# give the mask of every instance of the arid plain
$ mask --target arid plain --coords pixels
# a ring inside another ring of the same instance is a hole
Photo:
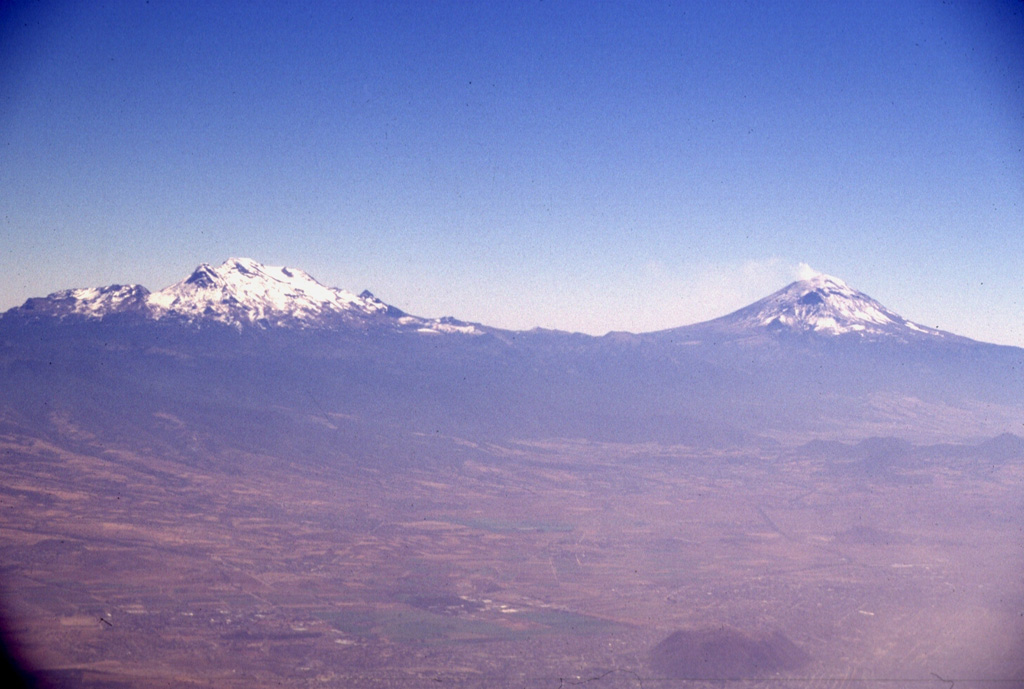
[[[989,448],[913,448],[886,440],[849,447],[822,443],[764,450],[702,451],[680,446],[556,442],[482,446],[449,438],[411,438],[403,455],[317,466],[213,448],[204,467],[141,449],[118,449],[69,424],[57,438],[30,437],[6,423],[0,436],[0,543],[3,549],[3,592],[9,640],[44,686],[125,687],[378,687],[751,686],[838,687],[885,686],[1024,687],[1024,552],[1024,458]],[[690,650],[670,647],[675,632],[682,632]]]

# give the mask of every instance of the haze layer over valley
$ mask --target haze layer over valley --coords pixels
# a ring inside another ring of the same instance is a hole
[[[817,274],[713,321],[650,333],[613,333],[600,337],[546,330],[514,331],[405,313],[372,295],[324,286],[302,270],[232,258],[218,267],[207,265],[158,293],[138,285],[70,289],[30,300],[0,317],[0,489],[9,639],[43,683],[55,686],[457,686],[720,686],[856,686],[878,682],[988,687],[1024,685],[1023,625],[1024,350],[982,343],[914,323],[837,278]]]

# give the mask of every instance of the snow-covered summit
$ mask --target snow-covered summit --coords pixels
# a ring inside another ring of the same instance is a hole
[[[691,327],[738,334],[754,334],[758,332],[798,332],[834,336],[855,334],[866,337],[888,336],[901,339],[925,337],[951,337],[948,333],[918,325],[893,312],[869,296],[851,287],[839,278],[819,273],[792,283],[767,297],[726,316]]]
[[[417,332],[478,334],[482,331],[476,326],[451,319],[426,319],[408,315],[378,299],[366,290],[358,295],[340,288],[326,287],[302,270],[280,266],[267,266],[249,258],[230,258],[218,267],[203,263],[186,278],[153,294],[140,285],[64,290],[43,298],[31,299],[19,310],[24,313],[60,317],[74,316],[98,319],[117,314],[131,313],[153,320],[172,319],[194,324],[219,323],[237,327],[285,327],[295,329],[335,328],[342,325],[365,327],[376,326]]]
[[[234,325],[287,325],[303,327],[320,324],[326,319],[386,315],[390,307],[371,296],[358,296],[343,289],[326,287],[302,270],[280,266],[265,266],[248,258],[230,258],[217,268],[203,263],[188,277],[150,296],[148,302],[156,318],[173,315],[187,320],[208,319]]]

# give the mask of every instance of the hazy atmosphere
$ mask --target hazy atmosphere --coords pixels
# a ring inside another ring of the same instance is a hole
[[[0,1],[0,686],[42,689],[414,689],[723,689],[1024,689],[1024,2],[470,2]]]
[[[448,315],[510,329],[543,326],[600,334],[610,330],[650,331],[705,320],[744,305],[796,279],[801,263],[842,278],[917,322],[995,343],[1024,345],[1024,17],[1021,2],[685,3],[542,2],[490,3],[271,3],[13,2],[0,12],[0,310],[62,288],[139,282],[156,291],[198,265],[239,255],[304,269],[325,284],[374,293],[404,310],[428,317]]]

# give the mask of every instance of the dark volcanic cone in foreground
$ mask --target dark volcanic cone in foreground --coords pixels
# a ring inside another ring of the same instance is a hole
[[[809,660],[808,655],[781,632],[776,631],[763,635],[751,636],[729,627],[712,627],[693,630],[678,630],[656,645],[652,652],[651,662],[654,669],[660,676],[678,679],[745,679],[760,678],[798,669]]]

